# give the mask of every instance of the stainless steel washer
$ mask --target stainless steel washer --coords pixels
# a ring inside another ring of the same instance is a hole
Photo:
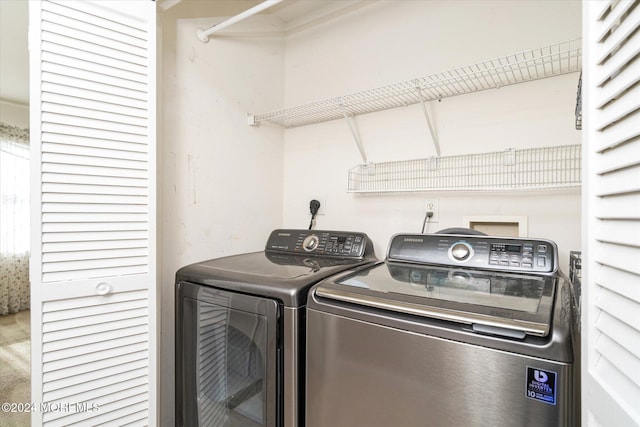
[[[307,309],[307,364],[306,427],[534,426],[579,426],[579,335],[572,286],[557,270],[557,246],[549,240],[442,234],[394,235],[390,245],[386,261],[339,274],[314,286],[309,294]]]
[[[303,424],[305,324],[305,306],[309,287],[321,280],[344,270],[376,261],[371,243],[365,234],[355,232],[281,229],[271,232],[264,251],[219,258],[190,265],[178,270],[176,277],[176,426],[185,427],[205,426],[218,427],[296,427]]]

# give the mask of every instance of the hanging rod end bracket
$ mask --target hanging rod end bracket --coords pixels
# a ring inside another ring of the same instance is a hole
[[[197,36],[203,43],[207,43],[209,41],[209,37],[206,33],[204,29],[200,28],[198,28],[197,32]]]
[[[257,126],[258,124],[256,120],[255,115],[251,114],[247,114],[247,124],[250,126]]]

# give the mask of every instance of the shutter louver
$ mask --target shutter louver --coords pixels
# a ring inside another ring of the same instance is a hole
[[[41,130],[42,176],[42,282],[47,283],[119,275],[147,273],[149,268],[149,187],[147,78],[146,29],[137,22],[95,15],[78,3],[58,2],[42,2],[42,126]]]
[[[587,245],[585,278],[587,287],[586,325],[586,362],[583,370],[585,422],[615,426],[640,424],[640,316],[640,211],[640,85],[640,1],[612,1],[608,2],[586,2],[585,6],[593,20],[589,20],[591,34],[587,67],[589,71],[589,117],[582,123],[587,125],[586,147],[589,166],[585,194],[587,201]]]

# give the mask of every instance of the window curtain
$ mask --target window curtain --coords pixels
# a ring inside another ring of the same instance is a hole
[[[29,262],[29,151],[29,130],[0,123],[0,194],[1,198],[0,217],[0,316],[29,309],[30,301]]]

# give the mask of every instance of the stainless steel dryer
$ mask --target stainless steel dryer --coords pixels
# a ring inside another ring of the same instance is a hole
[[[371,243],[365,234],[352,232],[307,230],[274,230],[269,237],[264,251],[215,259],[186,266],[178,271],[176,277],[176,425],[182,427],[209,426],[213,427],[298,426],[303,424],[305,324],[305,306],[308,289],[320,280],[344,270],[376,261]]]
[[[321,282],[310,290],[307,308],[307,364],[306,427],[530,426],[579,426],[579,339],[573,292],[569,281],[557,271],[557,246],[549,240],[442,234],[394,235],[390,244],[386,261],[345,272]]]

